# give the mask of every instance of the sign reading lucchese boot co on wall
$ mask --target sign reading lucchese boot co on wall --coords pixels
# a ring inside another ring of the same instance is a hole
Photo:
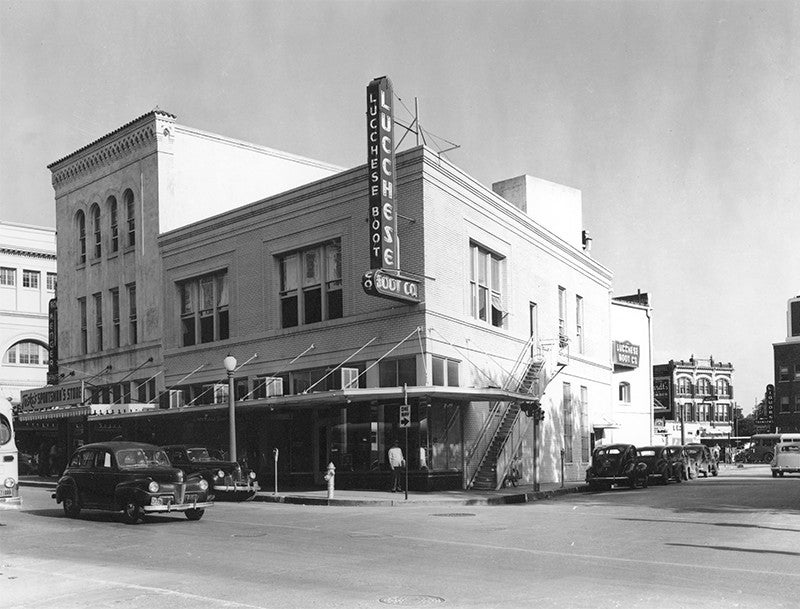
[[[368,176],[369,202],[370,270],[362,277],[362,286],[367,294],[412,303],[419,303],[419,281],[402,274],[399,267],[399,253],[397,235],[397,217],[393,98],[392,84],[388,77],[383,76],[372,80],[367,88]]]

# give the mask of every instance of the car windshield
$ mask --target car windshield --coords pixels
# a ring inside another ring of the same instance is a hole
[[[702,453],[702,449],[698,448],[686,448],[685,451],[688,455],[693,456],[700,456]]]
[[[601,449],[596,451],[596,457],[617,458],[620,456],[622,451],[618,448],[607,448],[605,449]]]
[[[187,456],[189,461],[193,462],[212,461],[207,448],[190,448],[186,450]]]
[[[170,462],[162,450],[148,450],[139,448],[133,449],[125,449],[117,451],[116,456],[119,467],[125,469],[146,468],[156,466],[170,466]]]
[[[637,453],[640,457],[655,457],[656,453],[655,454],[655,450],[641,449],[637,451]]]

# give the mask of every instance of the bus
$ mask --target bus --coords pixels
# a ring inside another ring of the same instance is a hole
[[[739,459],[749,463],[770,463],[773,458],[775,445],[780,442],[800,442],[800,433],[772,433],[770,434],[756,434],[750,437],[750,445],[741,455]]]
[[[18,450],[15,443],[12,405],[8,400],[0,399],[0,505],[5,504],[15,505],[20,503],[19,490]]]

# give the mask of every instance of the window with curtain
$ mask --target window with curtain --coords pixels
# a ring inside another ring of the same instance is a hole
[[[222,340],[229,338],[229,296],[227,274],[226,270],[186,280],[178,284],[180,303],[180,323],[183,346],[188,346]]]
[[[471,313],[472,317],[491,324],[496,327],[503,327],[507,315],[503,301],[503,276],[505,259],[475,243],[470,243],[470,259],[471,273],[470,280],[471,302]]]
[[[306,324],[316,323],[324,320],[341,318],[343,313],[341,253],[341,242],[337,239],[318,245],[282,255],[278,259],[280,278],[280,297],[281,326],[285,328]]]

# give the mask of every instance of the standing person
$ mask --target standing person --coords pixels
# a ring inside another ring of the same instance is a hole
[[[398,442],[394,441],[391,447],[388,451],[388,459],[390,468],[392,471],[392,492],[402,491],[400,478],[404,468],[405,462],[402,451],[399,446]]]

